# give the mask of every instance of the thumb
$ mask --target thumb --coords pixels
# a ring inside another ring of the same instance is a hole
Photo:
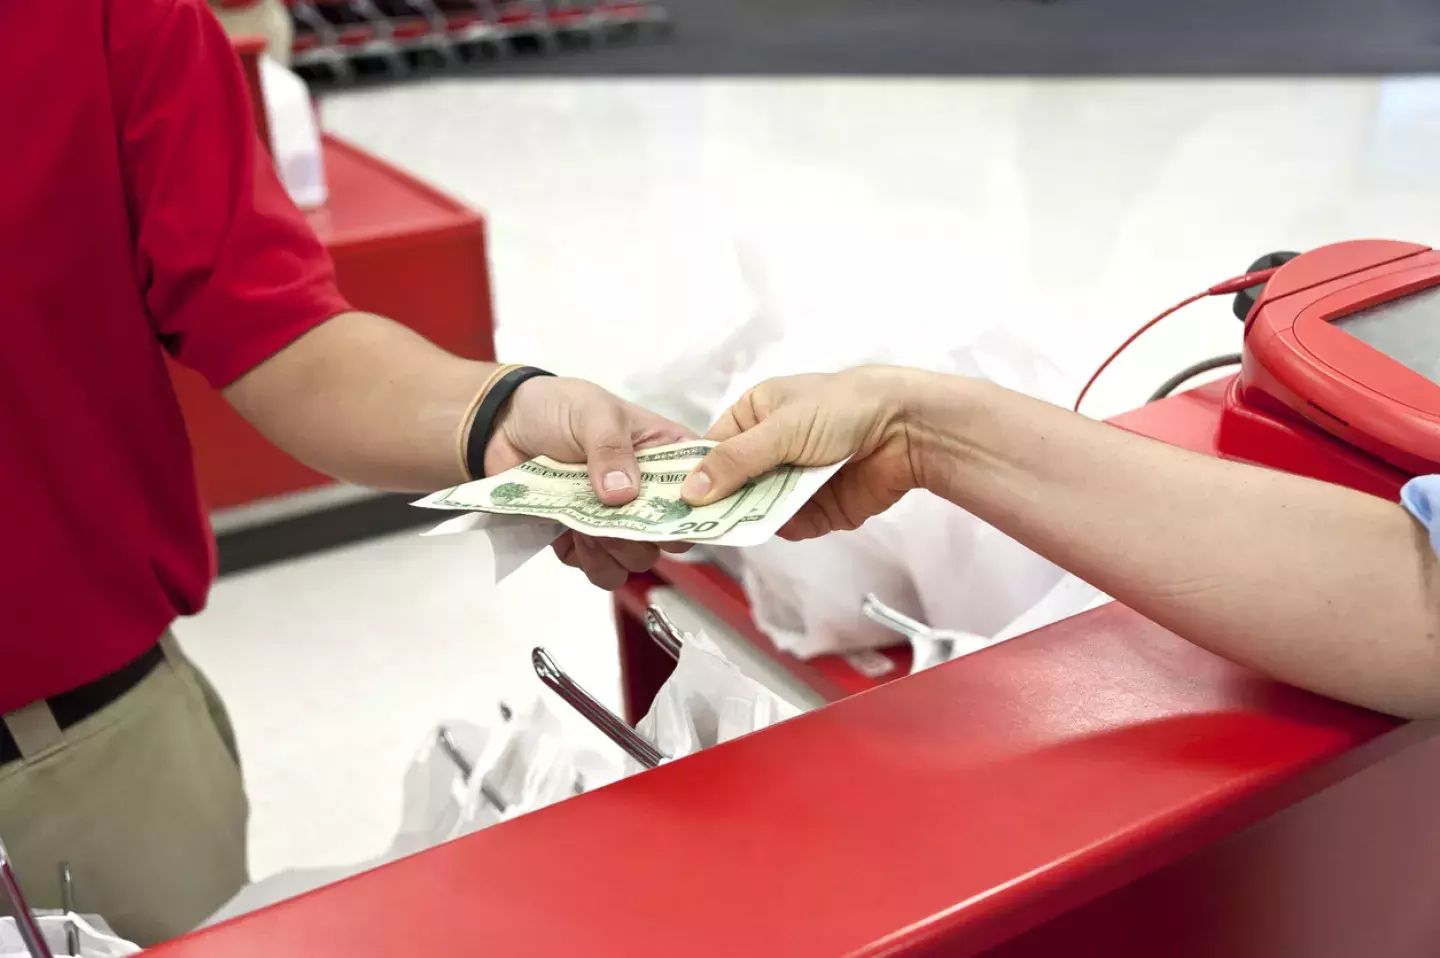
[[[625,412],[619,404],[611,402],[600,408],[592,408],[583,415],[577,435],[586,457],[587,467],[593,489],[603,504],[614,506],[622,505],[634,499],[639,489],[639,470]]]
[[[740,489],[748,481],[772,470],[786,461],[787,439],[787,416],[774,416],[712,448],[694,472],[686,479],[681,491],[682,499],[693,505],[703,505],[725,497]]]

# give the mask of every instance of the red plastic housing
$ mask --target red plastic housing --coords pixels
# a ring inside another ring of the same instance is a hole
[[[1274,464],[1273,442],[1285,446],[1284,431],[1311,425],[1399,470],[1371,469],[1373,475],[1358,483],[1336,476],[1320,476],[1387,496],[1399,475],[1440,472],[1440,386],[1331,323],[1345,316],[1440,284],[1440,253],[1420,245],[1389,241],[1354,241],[1323,247],[1296,258],[1276,272],[1247,320],[1242,371],[1222,428],[1222,451],[1237,458]]]

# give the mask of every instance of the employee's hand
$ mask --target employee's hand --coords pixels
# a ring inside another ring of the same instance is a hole
[[[832,464],[849,457],[850,461],[811,499],[779,533],[789,539],[802,539],[857,527],[871,516],[884,511],[919,484],[911,415],[916,394],[927,388],[928,374],[902,368],[866,367],[835,374],[802,375],[767,381],[746,393],[715,425],[706,437],[720,442],[687,480],[681,495],[694,506],[732,494],[747,481],[784,464],[815,466]]]
[[[607,505],[620,506],[634,499],[639,490],[639,470],[634,450],[695,438],[692,432],[673,422],[616,397],[594,383],[572,378],[539,377],[524,382],[511,398],[485,452],[485,475],[494,475],[541,455],[564,462],[585,462],[597,497]],[[582,570],[595,585],[612,590],[622,586],[630,574],[649,570],[661,551],[651,544],[586,536],[567,531],[553,545],[556,553],[563,563]]]

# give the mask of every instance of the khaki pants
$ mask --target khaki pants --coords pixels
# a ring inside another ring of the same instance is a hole
[[[0,767],[0,832],[32,908],[54,908],[60,905],[58,866],[63,861],[71,865],[77,910],[101,914],[121,936],[145,946],[175,937],[195,927],[247,883],[246,836],[248,810],[229,722],[219,697],[168,635],[161,640],[166,659],[127,694],[95,714],[61,732],[43,701],[3,717],[25,757]]]
[[[289,12],[281,0],[257,0],[249,6],[237,7],[222,7],[215,0],[211,0],[211,6],[228,34],[233,38],[245,36],[257,36],[267,39],[266,52],[275,60],[286,66],[290,65],[294,26]]]

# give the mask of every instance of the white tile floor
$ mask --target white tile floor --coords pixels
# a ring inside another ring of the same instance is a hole
[[[768,305],[830,335],[814,339],[816,365],[845,359],[834,345],[879,322],[955,333],[1000,320],[1036,338],[1071,375],[1080,377],[1135,325],[1189,293],[1241,271],[1259,253],[1363,236],[1440,241],[1440,80],[1043,81],[952,80],[451,81],[349,94],[325,102],[326,124],[487,212],[503,351],[619,387],[650,358],[714,336],[749,310],[746,276],[763,280]],[[255,811],[251,862],[257,878],[286,866],[342,862],[379,851],[398,821],[400,772],[422,733],[444,715],[488,719],[497,699],[534,693],[526,652],[538,638],[553,647],[578,678],[614,702],[618,680],[606,598],[549,559],[532,564],[491,594],[467,575],[466,543],[401,536],[228,579],[217,586],[210,609],[178,631],[229,699],[240,734]],[[1194,307],[1140,342],[1097,387],[1089,411],[1102,415],[1139,403],[1166,375],[1195,359],[1238,349],[1239,325],[1221,301]]]

